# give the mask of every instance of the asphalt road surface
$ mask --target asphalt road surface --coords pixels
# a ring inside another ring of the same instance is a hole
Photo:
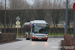
[[[49,38],[47,42],[45,41],[37,41],[25,40],[25,38],[17,38],[21,40],[22,41],[18,41],[9,43],[1,44],[0,46],[0,50],[59,50],[60,44],[62,39],[63,40],[65,39],[63,38]]]

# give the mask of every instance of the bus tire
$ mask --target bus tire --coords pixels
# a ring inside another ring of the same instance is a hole
[[[47,41],[46,39],[45,41]]]
[[[28,38],[25,39],[28,40]]]
[[[27,41],[27,38],[26,39]]]
[[[33,41],[34,41],[34,39],[30,39]]]

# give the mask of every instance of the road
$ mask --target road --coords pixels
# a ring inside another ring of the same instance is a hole
[[[59,50],[58,46],[59,47],[62,39],[63,40],[65,39],[63,38],[49,38],[47,42],[45,41],[37,41],[25,40],[25,38],[17,38],[21,40],[22,41],[10,42],[12,43],[1,44],[0,46],[0,50]]]

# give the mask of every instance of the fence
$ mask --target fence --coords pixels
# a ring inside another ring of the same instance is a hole
[[[65,33],[65,28],[50,28],[49,31],[49,33]],[[18,28],[6,28],[6,33],[17,33],[17,29]],[[73,32],[73,28],[68,28],[68,33],[72,34]],[[18,31],[19,29],[19,33],[24,33],[24,29],[23,28],[19,28]],[[4,30],[4,29],[2,28],[0,29],[3,34]]]
[[[16,33],[1,33],[0,36],[0,42],[8,41],[13,40],[17,39],[16,38]]]

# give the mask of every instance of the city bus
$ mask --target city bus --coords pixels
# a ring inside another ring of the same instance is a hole
[[[29,39],[33,40],[31,41],[38,39],[39,40],[43,40],[47,41],[48,39],[48,33],[49,27],[47,22],[43,20],[33,20],[35,21],[25,22],[24,25],[24,31],[26,36],[26,40]]]

